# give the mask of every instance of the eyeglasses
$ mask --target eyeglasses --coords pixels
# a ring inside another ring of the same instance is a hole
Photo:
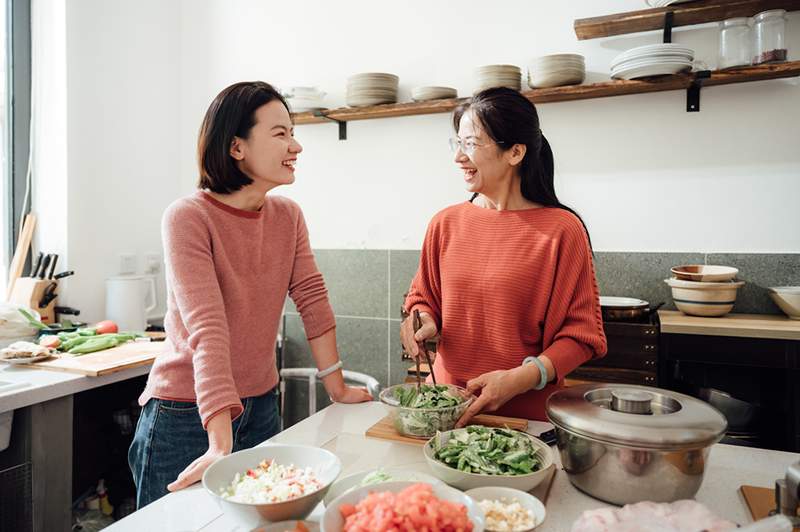
[[[493,143],[496,144],[502,144],[502,141],[490,141],[484,144],[479,144],[472,138],[463,139],[453,138],[449,138],[449,144],[450,148],[454,153],[460,149],[463,153],[469,157],[473,155],[476,149]]]

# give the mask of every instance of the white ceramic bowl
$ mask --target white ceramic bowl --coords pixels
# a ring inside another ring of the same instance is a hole
[[[800,286],[784,286],[782,287],[772,287],[768,288],[768,292],[773,300],[789,318],[796,320],[800,320]]]
[[[541,469],[532,473],[512,476],[480,474],[463,472],[444,463],[434,458],[434,443],[435,437],[430,439],[423,447],[423,453],[434,475],[451,486],[464,490],[488,486],[506,487],[524,491],[530,491],[543,481],[549,473],[549,469],[553,466],[553,451],[544,441],[525,433],[521,433],[528,437],[538,452],[543,461]],[[451,434],[467,429],[457,429],[442,433],[442,437],[449,438]]]
[[[534,519],[534,526],[530,528],[520,529],[513,529],[517,532],[527,531],[539,526],[544,522],[546,515],[545,507],[539,499],[528,493],[516,489],[503,487],[491,486],[476,488],[466,491],[465,494],[475,500],[480,505],[481,501],[488,500],[499,501],[506,503],[518,502],[524,508],[532,512]],[[487,522],[487,529],[492,530],[489,523]],[[487,520],[488,522],[488,515],[486,515]]]
[[[358,489],[365,476],[375,471],[375,469],[358,472],[338,479],[330,488],[323,500],[323,502],[327,508],[334,500],[352,488]],[[389,480],[374,484],[369,485],[374,486],[387,482],[407,481],[428,483],[432,485],[443,485],[443,482],[429,474],[398,467],[386,468],[382,470],[391,478]]]
[[[671,268],[671,272],[677,279],[701,282],[718,282],[734,280],[739,271],[737,268],[727,266],[709,265],[684,265]]]
[[[204,472],[201,483],[217,502],[224,513],[240,526],[252,528],[265,523],[292,520],[301,520],[308,516],[314,508],[323,498],[332,484],[341,473],[341,461],[332,453],[322,448],[301,445],[270,444],[233,453],[218,460]],[[283,465],[293,465],[299,468],[310,467],[323,485],[321,489],[301,497],[284,502],[261,504],[235,502],[224,499],[219,495],[222,489],[230,485],[236,475],[256,466],[262,461],[272,459]]]
[[[671,278],[664,281],[671,287],[673,300],[677,308],[682,312],[689,315],[709,317],[723,316],[732,310],[736,299],[738,288],[746,284],[742,281],[712,282],[696,282]]]
[[[415,482],[389,482],[373,486],[366,486],[345,494],[337,498],[326,509],[321,522],[321,532],[339,532],[343,529],[344,521],[340,511],[341,504],[356,504],[371,493],[388,491],[394,493],[398,493],[408,487],[417,483]],[[433,485],[434,493],[438,498],[461,504],[466,507],[468,517],[474,525],[473,532],[482,532],[485,526],[484,513],[473,499],[459,491],[444,485]]]

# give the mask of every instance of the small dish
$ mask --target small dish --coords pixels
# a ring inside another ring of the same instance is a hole
[[[544,522],[546,515],[546,511],[545,507],[539,499],[532,495],[523,491],[512,488],[493,486],[487,486],[468,490],[464,493],[475,501],[484,511],[486,518],[486,530],[495,530],[500,528],[491,528],[494,523],[494,517],[491,511],[487,512],[482,505],[482,501],[499,501],[506,504],[517,502],[525,509],[530,511],[533,515],[533,519],[534,523],[532,527],[518,528],[510,529],[516,532],[523,532],[531,530],[539,526]]]

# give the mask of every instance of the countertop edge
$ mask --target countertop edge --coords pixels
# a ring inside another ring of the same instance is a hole
[[[721,317],[701,317],[684,315],[678,311],[658,311],[660,322],[660,333],[665,334],[686,334],[785,340],[800,341],[800,321],[792,320],[787,317],[768,314],[761,315],[753,314],[731,314]]]

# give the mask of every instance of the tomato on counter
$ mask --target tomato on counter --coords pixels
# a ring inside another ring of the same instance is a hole
[[[96,324],[94,328],[95,328],[98,334],[113,334],[118,332],[118,327],[116,323],[110,320],[104,320]]]

